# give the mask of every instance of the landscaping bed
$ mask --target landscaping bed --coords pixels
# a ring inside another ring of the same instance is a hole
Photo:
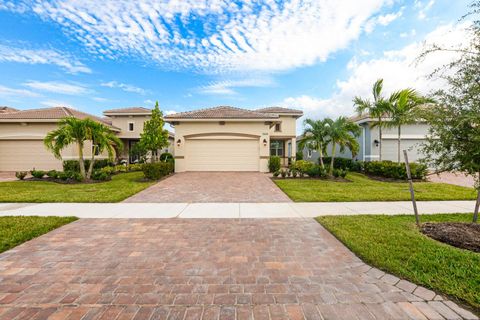
[[[436,291],[441,294],[448,295],[473,307],[480,311],[480,281],[478,281],[480,272],[480,254],[467,250],[460,249],[437,241],[426,236],[416,227],[413,215],[386,216],[382,215],[361,215],[357,216],[330,216],[318,217],[317,220],[365,262],[375,267]],[[472,219],[472,214],[438,214],[436,215],[421,215],[421,221],[425,223],[469,223]]]
[[[64,225],[77,220],[75,217],[58,217],[20,216],[21,217],[13,216],[7,216],[3,217],[0,217],[0,252],[3,252],[16,246]]]
[[[421,229],[424,234],[438,241],[449,244],[456,247],[469,250],[475,252],[480,252],[480,224],[472,223],[444,222],[446,223],[426,223],[422,224]]]

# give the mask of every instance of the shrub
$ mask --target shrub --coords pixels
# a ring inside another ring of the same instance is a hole
[[[92,178],[93,180],[102,181],[110,180],[111,179],[111,175],[106,172],[101,170],[97,170],[92,173]]]
[[[269,172],[274,172],[280,170],[281,166],[281,161],[280,157],[276,156],[271,156],[269,159],[268,164]]]
[[[406,168],[404,163],[398,163],[390,161],[371,161],[364,164],[365,173],[372,175],[377,176],[395,179],[407,179],[407,175]],[[424,165],[416,163],[411,163],[410,166],[412,177],[414,179],[420,179],[422,180],[426,178],[427,171],[427,167]]]
[[[362,172],[363,170],[363,161],[356,161],[352,159],[348,158],[344,158],[338,157],[340,158],[335,158],[334,163],[334,169],[340,169],[357,172]],[[331,157],[324,157],[323,160],[325,165],[329,165],[331,162]]]
[[[127,172],[128,170],[128,169],[127,165],[125,165],[119,164],[121,165],[116,165],[114,168],[115,173],[123,172]]]
[[[65,172],[59,172],[57,175],[58,178],[64,181],[66,181],[69,177],[69,173],[64,171]]]
[[[16,178],[20,180],[25,180],[23,179],[27,176],[28,172],[24,171],[19,171],[15,173]]]
[[[33,177],[38,179],[42,179],[45,175],[46,174],[45,171],[39,170],[31,170],[30,172]]]
[[[160,155],[159,160],[163,162],[173,162],[174,160],[173,155],[171,153],[165,152]]]
[[[104,167],[97,171],[103,172],[109,175],[111,175],[115,173],[115,168],[111,166],[106,166],[108,167]]]
[[[280,171],[276,171],[273,173],[273,177],[277,178],[280,174]]]
[[[332,173],[335,178],[338,178],[340,175],[340,169],[334,169]]]
[[[55,170],[51,170],[46,173],[46,174],[49,178],[56,179],[58,175],[58,172]]]
[[[314,166],[314,163],[307,161],[303,160],[299,160],[292,164],[291,168],[294,169],[295,169],[301,173],[305,173],[311,168]]]
[[[296,159],[297,161],[302,160],[303,160],[303,152],[299,151],[297,152],[296,153]]]
[[[140,163],[136,164],[132,164],[128,165],[128,171],[132,172],[135,171],[142,171],[142,164],[138,164]]]
[[[66,160],[64,161],[63,162],[63,170],[69,172],[80,172],[80,168],[78,160]],[[107,166],[112,166],[115,164],[110,161],[111,160],[105,159],[98,159],[100,160],[95,160],[93,168],[96,170],[101,169]],[[90,162],[90,160],[86,160],[84,161],[85,167],[85,169],[88,170]]]
[[[345,178],[348,172],[347,170],[339,169],[339,173],[340,177]]]
[[[296,178],[297,177],[299,173],[298,170],[294,169],[291,170],[292,176],[294,178]]]
[[[280,174],[282,178],[286,178],[287,174],[287,171],[282,169],[280,172]]]
[[[309,177],[314,178],[322,178],[326,177],[327,173],[327,170],[320,167],[320,165],[313,165],[312,167],[308,169],[306,173]]]
[[[174,169],[174,167],[173,163],[169,162],[158,162],[154,163],[147,163],[142,165],[142,170],[146,179],[155,180],[157,180],[172,173]]]

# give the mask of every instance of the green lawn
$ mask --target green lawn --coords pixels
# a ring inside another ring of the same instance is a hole
[[[17,217],[9,216],[0,217],[0,252],[3,252],[12,248],[22,243],[32,239],[78,219],[74,217],[54,217],[24,216]]]
[[[394,216],[371,215],[367,216],[328,216],[320,217],[316,219],[341,241],[368,264],[416,283],[459,299],[478,309],[480,305],[480,254],[456,248],[436,241],[425,236],[416,229],[413,216]],[[472,214],[438,214],[421,216],[422,222],[458,221],[471,222]]]
[[[66,184],[44,181],[24,181],[0,182],[0,202],[119,202],[140,191],[154,184],[156,182],[144,182],[140,181],[143,177],[143,172],[132,172],[128,173],[123,173],[113,176],[111,181],[88,184]]]
[[[329,202],[352,201],[391,201],[410,200],[410,196],[408,183],[404,182],[384,182],[371,179],[362,174],[356,173],[349,173],[346,178],[352,182],[337,182],[325,180],[311,179],[278,179],[274,180],[278,187],[282,189],[291,199],[297,202]],[[476,199],[476,194],[474,189],[447,184],[426,182],[415,182],[414,187],[417,200],[471,200]]]

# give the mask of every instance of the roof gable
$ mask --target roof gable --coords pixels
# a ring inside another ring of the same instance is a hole
[[[185,112],[178,113],[166,116],[165,117],[166,120],[173,119],[278,119],[278,115],[268,113],[264,113],[250,110],[244,109],[228,106],[220,106],[216,107],[203,109]]]

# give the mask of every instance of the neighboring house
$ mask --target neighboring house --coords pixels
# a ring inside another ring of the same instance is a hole
[[[119,136],[125,144],[124,152],[117,157],[128,159],[128,153],[130,141],[138,140],[143,128],[143,123],[148,117],[149,110],[144,108],[131,108],[111,110],[104,113],[109,117],[102,118],[67,107],[59,107],[25,110],[18,110],[6,107],[0,107],[0,171],[15,171],[36,169],[41,170],[62,170],[62,161],[55,158],[51,152],[44,147],[43,140],[47,133],[55,129],[59,120],[65,117],[72,116],[82,119],[89,118],[104,124]],[[62,160],[78,159],[78,151],[75,145],[71,145],[62,151]],[[83,156],[87,159],[91,157],[92,147],[91,143],[86,143]],[[97,159],[106,158],[106,155],[97,155]],[[173,133],[169,140],[173,143]],[[133,127],[129,123],[133,123]]]
[[[351,119],[361,127],[361,135],[357,138],[360,148],[358,153],[353,159],[364,161],[374,161],[380,159],[379,150],[379,130],[377,126],[372,128],[372,124],[377,120],[366,115],[351,117]],[[422,155],[419,150],[420,145],[424,142],[428,133],[429,125],[423,122],[412,124],[402,125],[401,142],[401,150],[408,150],[409,161],[414,162],[420,159]],[[386,160],[397,161],[398,157],[398,136],[396,127],[382,128],[382,160]],[[306,160],[318,163],[319,153],[315,150],[309,150],[304,147],[303,154],[304,160]],[[348,149],[344,152],[340,153],[337,147],[336,157],[352,158],[352,154]],[[331,155],[331,145],[327,147],[327,156]],[[297,141],[301,140],[303,136],[298,136]],[[401,157],[403,162],[403,153]]]
[[[296,142],[296,120],[303,115],[302,111],[276,107],[253,110],[249,110],[225,106],[174,114],[166,116],[165,120],[175,127],[175,172],[194,171],[253,171],[268,172],[268,160],[271,155],[281,156],[284,164],[288,164],[288,158],[295,158]]]

